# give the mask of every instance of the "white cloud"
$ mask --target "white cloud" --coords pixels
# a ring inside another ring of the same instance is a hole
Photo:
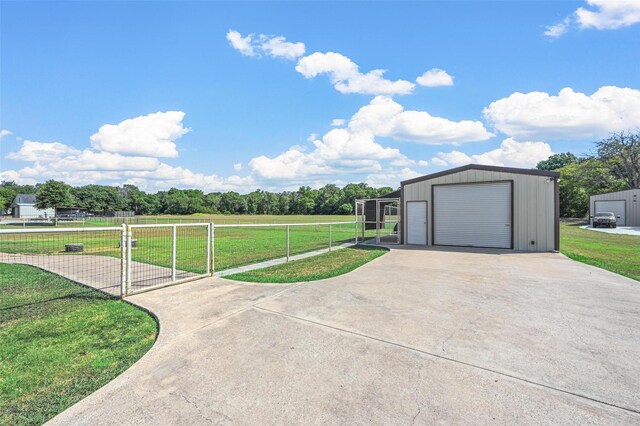
[[[241,171],[243,166],[242,163],[234,163],[233,166],[234,170],[237,171]]]
[[[260,35],[260,43],[259,47],[268,55],[274,57],[279,57],[291,60],[297,59],[305,54],[305,45],[301,42],[287,42],[285,37],[281,36],[270,36]]]
[[[80,151],[74,148],[64,144],[56,142],[50,143],[25,140],[18,151],[7,154],[6,158],[11,160],[32,161],[51,161],[58,160],[66,156],[78,154]]]
[[[248,56],[256,56],[252,42],[253,35],[249,35],[244,37],[237,31],[233,30],[229,30],[226,35],[226,37],[232,47],[237,50],[243,55]]]
[[[406,140],[424,144],[436,145],[443,144],[459,144],[474,141],[483,141],[495,136],[486,130],[481,122],[466,120],[456,122],[444,118],[431,116],[428,112],[424,111],[405,110],[400,104],[388,97],[378,96],[367,105],[361,108],[352,118],[348,127],[354,131],[369,131],[379,137],[391,137],[398,140]]]
[[[365,182],[370,186],[375,187],[379,187],[388,186],[393,188],[397,188],[400,182],[420,176],[421,174],[409,168],[405,168],[398,170],[388,170],[368,175]]]
[[[345,125],[346,121],[345,119],[333,119],[331,122],[331,126],[334,127],[341,127]]]
[[[133,183],[146,190],[155,191],[173,187],[188,188],[196,188],[208,191],[232,190],[243,191],[255,189],[256,185],[252,176],[232,176],[225,178],[213,174],[207,175],[160,162],[158,158],[176,149],[173,141],[188,130],[183,128],[181,123],[184,112],[170,112],[153,114],[124,121],[115,126],[102,126],[99,132],[92,136],[93,147],[81,150],[58,142],[38,142],[25,140],[19,150],[8,154],[7,159],[25,161],[32,163],[18,170],[5,170],[0,173],[0,179],[32,184],[48,179],[58,179],[73,185],[82,185],[99,182],[107,182],[116,184]],[[120,149],[126,139],[148,142],[144,148],[126,149],[127,152],[136,151],[143,152],[143,155],[128,155],[103,149]],[[156,151],[149,150],[149,146],[156,146]]]
[[[640,1],[636,0],[587,0],[587,4],[594,9],[578,8],[575,13],[576,20],[582,28],[609,29],[615,29],[630,26],[640,22]]]
[[[36,179],[23,176],[16,170],[6,170],[4,171],[0,171],[0,182],[4,181],[9,182],[14,182],[21,185],[28,185],[26,184],[32,185],[37,183]]]
[[[571,19],[568,17],[562,21],[556,24],[547,26],[544,35],[551,38],[557,38],[567,33],[569,29],[571,23]]]
[[[249,161],[249,167],[256,176],[266,180],[299,179],[311,179],[316,176],[325,176],[348,173],[380,171],[384,169],[382,162],[392,167],[423,167],[429,164],[426,160],[411,160],[395,148],[385,147],[376,141],[376,137],[388,137],[428,144],[460,143],[487,139],[494,136],[485,130],[481,123],[468,121],[455,122],[442,118],[434,117],[423,111],[404,111],[403,106],[386,96],[378,96],[355,113],[345,127],[334,128],[319,138],[315,134],[310,136],[309,140],[315,148],[308,152],[303,147],[293,147],[283,153],[273,157],[259,156]]]
[[[178,157],[175,141],[191,130],[184,127],[182,121],[185,115],[183,111],[167,111],[154,113],[125,120],[116,125],[109,124],[101,126],[97,133],[93,134],[90,138],[92,147],[98,150],[107,152],[155,157]]]
[[[304,57],[306,49],[305,44],[301,42],[288,42],[285,37],[261,34],[255,39],[252,34],[243,37],[238,31],[229,30],[226,36],[231,46],[245,56],[259,57],[261,53],[269,56],[294,60],[299,59],[295,69],[305,77],[309,79],[321,74],[327,74],[336,90],[345,94],[354,93],[374,95],[402,95],[411,93],[415,87],[414,83],[404,80],[391,81],[383,77],[385,70],[377,69],[365,73],[361,73],[357,64],[347,57],[339,53],[331,52],[322,53],[316,52]]]
[[[10,131],[5,129],[1,129],[0,132],[0,141],[1,141],[6,137],[13,134],[14,133]]]
[[[155,167],[148,167],[145,171],[140,164],[131,169],[117,169],[126,165],[124,163],[108,165],[102,163],[96,168],[83,165],[74,158],[66,158],[62,160],[44,163],[36,162],[31,166],[25,167],[19,170],[8,170],[0,173],[0,179],[32,184],[48,179],[55,179],[64,181],[72,185],[84,185],[99,182],[109,182],[117,184],[134,184],[144,190],[150,191],[165,190],[172,187],[200,189],[204,191],[248,191],[258,188],[252,176],[232,176],[225,178],[214,174],[208,175],[201,173],[194,172],[186,168],[172,166],[165,163],[158,162]],[[100,155],[118,155],[116,154],[100,153]],[[109,166],[115,169],[110,171]]]
[[[444,70],[436,68],[427,71],[417,78],[416,81],[419,85],[427,87],[450,86],[454,85],[453,77]]]
[[[155,190],[168,189],[172,187],[193,188],[200,189],[204,191],[220,191],[239,190],[244,191],[255,189],[253,178],[250,176],[245,177],[233,176],[226,178],[221,177],[214,174],[210,175],[194,172],[186,168],[172,166],[162,163],[158,168],[152,171],[140,172],[130,172],[125,175],[129,177],[129,182],[134,182],[142,188],[148,188]]]
[[[411,93],[415,86],[412,82],[404,80],[391,81],[383,78],[384,70],[377,69],[364,74],[360,72],[357,64],[347,57],[339,53],[331,52],[324,53],[316,52],[300,59],[295,69],[306,78],[313,78],[321,74],[327,74],[336,90],[344,94],[353,93],[376,95],[402,95]]]
[[[582,7],[578,8],[574,13],[568,16],[562,21],[554,25],[547,26],[544,34],[549,37],[554,38],[560,37],[568,32],[571,26],[576,25],[582,29],[588,29],[609,30],[627,27],[635,24],[640,23],[640,1],[636,0],[586,0],[588,8]]]
[[[81,170],[108,171],[128,171],[153,170],[160,166],[160,162],[157,158],[133,156],[126,156],[114,153],[104,152],[97,152],[87,149],[78,154],[66,157],[49,165],[58,170],[72,170],[77,171]]]
[[[313,175],[328,175],[334,172],[332,168],[326,164],[318,163],[314,157],[308,155],[296,148],[292,148],[275,157],[271,158],[264,156],[254,157],[249,163],[250,169],[262,178],[271,179],[287,179],[302,178]]]
[[[593,139],[605,136],[612,132],[640,127],[640,91],[635,89],[604,86],[591,95],[573,91],[571,88],[562,89],[556,97],[544,92],[516,93],[491,103],[483,112],[486,119],[498,130],[510,136],[521,138],[547,139]]]
[[[243,55],[253,57],[259,57],[261,53],[272,57],[293,60],[297,59],[305,54],[305,45],[301,42],[288,42],[285,37],[260,34],[256,39],[252,34],[243,37],[242,34],[234,30],[228,30],[226,37],[232,47],[237,50]]]
[[[446,161],[441,159],[437,157],[433,157],[431,161],[433,165],[440,166],[447,166],[448,164]]]
[[[298,179],[316,176],[358,172],[376,170],[380,169],[379,160],[385,160],[405,158],[397,149],[383,147],[375,142],[372,134],[358,133],[353,133],[346,129],[333,129],[324,135],[321,140],[317,139],[311,139],[315,149],[306,153],[303,147],[293,147],[283,153],[272,158],[261,156],[252,159],[249,163],[250,169],[261,178],[270,179]]]
[[[449,165],[458,166],[472,163],[477,164],[526,168],[532,168],[536,166],[538,162],[549,158],[553,153],[550,146],[543,142],[518,142],[511,138],[507,138],[501,143],[499,148],[481,154],[469,155],[459,151],[441,152],[432,159],[433,164],[441,166]]]
[[[413,160],[405,157],[405,158],[396,159],[390,162],[390,165],[396,167],[413,167],[417,166],[421,167],[425,167],[429,165],[429,162],[425,160]]]

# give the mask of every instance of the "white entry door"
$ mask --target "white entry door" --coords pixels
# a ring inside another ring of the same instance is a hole
[[[406,203],[407,217],[407,244],[426,245],[427,243],[427,201],[411,201]]]
[[[434,193],[433,206],[434,213],[433,245],[441,245],[504,248],[512,248],[512,231],[511,182],[503,182],[460,184],[433,186]]]
[[[625,214],[625,200],[618,200],[616,201],[595,201],[595,207],[596,213],[607,212],[611,212],[615,214],[620,219],[617,219],[617,226],[625,226],[626,221]]]

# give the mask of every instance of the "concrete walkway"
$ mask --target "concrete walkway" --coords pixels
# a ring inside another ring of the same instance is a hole
[[[274,259],[252,264],[229,269],[217,272],[213,275],[219,277],[260,269],[285,263],[291,261],[298,260],[323,254],[329,252],[328,248],[290,256],[289,259],[285,257]],[[343,243],[343,244],[332,247],[333,251],[344,248],[350,247],[354,245],[354,243]]]
[[[640,283],[554,254],[461,250],[415,250],[398,248],[351,273],[328,280],[290,285],[249,284],[211,278],[133,296],[129,300],[155,312],[160,322],[160,334],[154,347],[125,373],[49,422],[54,425],[136,424],[151,425],[178,424],[436,424],[640,424]]]
[[[88,255],[38,255],[10,254],[0,252],[0,263],[19,263],[38,267],[42,269],[65,277],[71,280],[96,289],[115,295],[120,296],[121,279],[120,275],[121,271],[120,259],[108,256]],[[132,261],[132,277],[131,292],[135,292],[172,283],[172,272],[170,268]],[[286,263],[288,258],[284,257],[216,272],[214,276],[220,277]],[[298,260],[327,253],[329,249],[323,249],[290,256],[289,261]],[[186,271],[176,270],[176,281],[197,276],[197,274]],[[351,243],[345,243],[331,248],[337,250],[355,245]]]
[[[62,276],[76,282],[105,292],[117,296],[121,295],[121,260],[115,257],[83,254],[79,255],[33,255],[0,253],[0,263],[14,263],[30,265]],[[140,262],[132,261],[131,291],[138,291],[159,285],[171,283],[172,279],[172,269]],[[198,275],[187,271],[177,270],[176,275],[177,280],[193,277]]]
[[[629,235],[640,236],[640,227],[635,227],[619,226],[615,228],[601,228],[603,227],[594,228],[590,225],[581,226],[581,228],[589,230],[594,231],[613,234],[620,234]]]

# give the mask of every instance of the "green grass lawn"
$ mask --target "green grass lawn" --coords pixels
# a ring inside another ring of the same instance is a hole
[[[248,282],[273,283],[287,283],[319,280],[344,274],[357,268],[386,253],[387,249],[365,246],[356,246],[342,249],[311,257],[256,270],[227,276],[224,278]]]
[[[0,264],[0,406],[0,424],[22,425],[41,424],[115,378],[149,350],[155,340],[158,328],[155,319],[145,312],[127,303],[113,299],[97,291],[83,287],[59,276],[25,265]]]
[[[640,237],[628,235],[614,234],[581,229],[579,224],[570,224],[562,223],[560,230],[561,239],[559,251],[572,259],[608,270],[640,281]]]
[[[286,234],[284,225],[276,227],[220,227],[215,229],[214,261],[216,271],[286,256]],[[3,234],[0,239],[0,252],[24,254],[63,254],[65,244],[74,243],[84,243],[84,254],[119,257],[120,230],[103,230],[98,231],[34,233],[24,234]],[[137,240],[138,247],[132,249],[132,257],[134,261],[167,267],[171,267],[171,228],[133,228],[133,238]],[[205,227],[177,227],[177,269],[197,273],[206,273],[206,240],[207,232]],[[324,225],[290,226],[290,254],[292,255],[329,247],[329,225]],[[354,239],[355,229],[353,224],[334,224],[332,228],[331,241],[334,246]],[[372,237],[375,231],[367,230],[365,236]]]

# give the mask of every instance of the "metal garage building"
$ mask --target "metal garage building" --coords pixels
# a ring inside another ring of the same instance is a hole
[[[617,226],[640,226],[640,189],[630,189],[628,190],[618,191],[590,196],[590,205],[589,209],[591,217],[600,212],[613,212],[618,217]]]
[[[403,208],[401,239],[404,244],[480,247],[535,251],[559,251],[559,173],[547,171],[479,165],[473,164],[408,180],[401,183],[401,204]]]

